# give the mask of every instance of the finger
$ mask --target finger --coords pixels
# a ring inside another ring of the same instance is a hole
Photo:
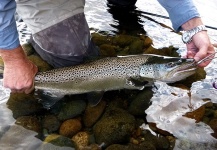
[[[31,93],[34,89],[34,82],[31,87],[24,90],[25,94],[27,94]]]
[[[206,57],[207,55],[207,48],[206,47],[202,47],[195,55],[194,58],[196,62]]]

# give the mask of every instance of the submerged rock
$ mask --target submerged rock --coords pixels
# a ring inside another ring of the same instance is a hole
[[[24,51],[24,53],[28,56],[32,55],[35,51],[33,47],[30,43],[26,43],[22,45],[21,45]]]
[[[15,119],[21,116],[25,116],[41,112],[43,111],[43,107],[38,103],[38,99],[37,101],[32,94],[13,93],[14,94],[10,94],[10,97],[7,103],[9,109],[11,109],[13,116]]]
[[[196,121],[196,123],[201,121],[205,113],[205,106],[204,105],[199,108],[191,112],[185,113],[187,114],[183,115],[189,118],[195,119]]]
[[[56,116],[52,115],[46,115],[43,119],[42,124],[43,128],[47,130],[49,134],[50,133],[51,133],[58,130],[60,126],[60,122],[57,118]]]
[[[70,139],[66,137],[60,135],[54,134],[50,134],[52,135],[47,136],[44,141],[42,147],[43,149],[47,150],[46,147],[49,148],[49,144],[48,146],[49,143],[57,146],[65,147],[69,147],[76,148],[76,144]]]
[[[38,71],[42,72],[43,71],[51,70],[53,67],[50,65],[39,56],[37,55],[30,55],[29,57],[28,55],[28,59],[34,63],[38,68]]]
[[[102,100],[99,104],[93,107],[93,106],[88,105],[85,111],[83,118],[84,125],[87,127],[89,127],[93,126],[96,122],[102,115],[102,113],[103,113],[106,106],[106,102]]]
[[[39,133],[39,131],[40,133],[42,128],[41,123],[38,118],[31,116],[24,116],[17,118],[17,119],[15,123],[18,125],[20,125],[27,129],[32,130]]]
[[[134,116],[130,115],[127,111],[119,108],[113,108],[115,109],[110,109],[106,111],[102,118],[96,123],[93,129],[95,135],[96,141],[99,144],[105,143],[106,146],[116,143],[120,143],[129,142],[131,134],[135,128],[135,124],[136,122]]]
[[[59,134],[67,137],[72,138],[72,136],[73,136],[81,130],[82,126],[82,125],[79,119],[71,119],[64,121],[61,125],[59,130]]]
[[[84,147],[88,147],[89,143],[89,138],[90,138],[88,133],[86,132],[78,132],[77,134],[72,137],[72,139],[76,144],[79,150],[82,150],[86,148]]]
[[[150,99],[151,99],[153,95],[153,91],[151,89],[147,88],[146,89],[142,91],[137,95],[134,97],[132,102],[131,102],[129,107],[128,110],[131,114],[136,115],[145,115],[145,111],[143,110],[146,110],[150,105]]]
[[[60,120],[64,120],[68,119],[73,118],[79,115],[85,110],[86,106],[86,102],[84,100],[80,99],[75,99],[77,100],[71,100],[67,102],[66,102],[61,106],[60,111],[58,115],[58,119]]]
[[[123,145],[119,144],[115,144],[111,145],[107,148],[105,149],[108,150],[156,150],[155,146],[148,142],[144,142],[142,143],[137,145],[133,144]]]

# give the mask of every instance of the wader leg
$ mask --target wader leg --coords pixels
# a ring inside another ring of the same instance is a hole
[[[90,37],[90,32],[84,14],[78,14],[48,28],[35,34],[33,34],[33,40],[31,40],[31,43],[39,55],[50,64],[56,68],[67,66],[76,65],[82,62],[86,58],[92,57],[98,55],[98,49],[92,41]]]

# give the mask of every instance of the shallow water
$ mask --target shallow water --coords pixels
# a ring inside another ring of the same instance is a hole
[[[151,100],[152,104],[147,110],[143,110],[147,113],[147,120],[156,123],[157,127],[173,134],[177,138],[176,145],[176,149],[212,149],[216,140],[209,134],[213,132],[211,128],[202,122],[195,123],[195,120],[184,117],[182,116],[193,109],[197,109],[205,103],[202,99],[209,98],[213,103],[217,103],[217,90],[212,87],[212,83],[217,80],[217,60],[213,60],[211,64],[205,68],[207,74],[205,79],[197,82],[193,83],[190,90],[191,94],[191,99],[193,108],[188,108],[189,102],[185,100],[190,98],[188,95],[189,91],[173,87],[161,82],[156,82],[155,84],[158,89],[152,88],[155,93]],[[130,34],[146,34],[153,39],[153,47],[158,48],[173,46],[178,48],[181,55],[185,55],[185,46],[181,40],[181,36],[175,33],[170,29],[171,23],[169,19],[164,18],[168,16],[165,10],[155,1],[147,1],[139,0],[136,4],[137,8],[132,10],[129,12],[116,12],[107,6],[107,2],[104,0],[100,1],[90,0],[86,4],[85,11],[87,18],[87,20],[92,32],[98,32],[98,33],[114,35],[120,33],[126,32]],[[10,149],[15,146],[18,149],[40,149],[41,142],[36,136],[35,132],[25,129],[20,126],[14,124],[15,120],[12,116],[12,112],[7,107],[6,103],[9,97],[10,91],[2,87],[2,80],[0,80],[0,139],[0,145],[6,149]],[[212,7],[206,6],[202,0],[195,0],[196,5],[197,4],[206,25],[216,27],[217,23],[217,19],[213,14],[214,8],[217,8],[217,2],[211,1]],[[217,30],[209,29],[208,32],[212,41],[217,43]],[[47,148],[54,149],[61,149],[60,147],[56,147],[50,144]],[[168,26],[168,27],[161,26],[160,22]],[[148,128],[145,124],[141,127]],[[24,31],[28,36],[29,32]],[[154,9],[154,14],[150,14]],[[21,42],[25,43],[25,39]],[[25,26],[22,23],[21,26]],[[18,130],[21,131],[17,133]]]

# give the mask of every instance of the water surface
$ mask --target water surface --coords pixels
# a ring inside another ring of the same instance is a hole
[[[188,107],[189,101],[185,101],[189,98],[188,93],[191,92],[193,109],[197,109],[205,103],[203,99],[208,98],[212,103],[217,103],[217,90],[212,87],[212,83],[217,80],[217,60],[213,60],[211,64],[205,68],[207,74],[205,79],[194,83],[191,88],[190,91],[170,86],[164,83],[158,82],[155,83],[159,90],[153,89],[155,93],[152,99],[152,105],[147,110],[143,110],[147,113],[147,120],[156,123],[158,127],[171,133],[177,138],[176,147],[182,149],[182,148],[189,149],[186,145],[193,145],[192,149],[201,148],[199,149],[213,148],[213,144],[217,140],[209,134],[213,132],[211,128],[202,122],[195,123],[195,120],[184,117],[182,116],[186,113],[192,110]],[[121,33],[127,33],[133,35],[147,34],[153,41],[153,46],[156,48],[168,47],[172,45],[177,48],[181,55],[185,55],[186,49],[181,40],[181,36],[173,31],[171,28],[171,23],[169,19],[167,19],[168,15],[166,11],[159,5],[157,1],[149,1],[139,0],[136,4],[136,8],[128,11],[117,11],[108,6],[105,0],[98,1],[96,0],[88,0],[86,4],[85,11],[86,17],[92,33],[95,32],[110,35],[115,35]],[[14,124],[15,120],[12,116],[12,112],[7,107],[6,103],[8,99],[10,91],[2,87],[2,79],[0,83],[0,145],[6,149],[10,149],[15,146],[18,149],[40,149],[41,141],[35,137],[36,133]],[[217,1],[213,0],[208,2],[211,5],[207,5],[207,2],[200,0],[194,0],[199,9],[206,25],[213,27],[217,27],[217,19],[214,12],[217,12]],[[212,41],[213,42],[217,42],[217,30],[213,29],[209,29],[208,32]],[[49,149],[56,148],[55,146],[50,145]],[[141,127],[147,128],[146,123]],[[175,92],[177,96],[173,96]],[[177,130],[178,127],[181,130]],[[62,149],[59,146],[58,149]]]

